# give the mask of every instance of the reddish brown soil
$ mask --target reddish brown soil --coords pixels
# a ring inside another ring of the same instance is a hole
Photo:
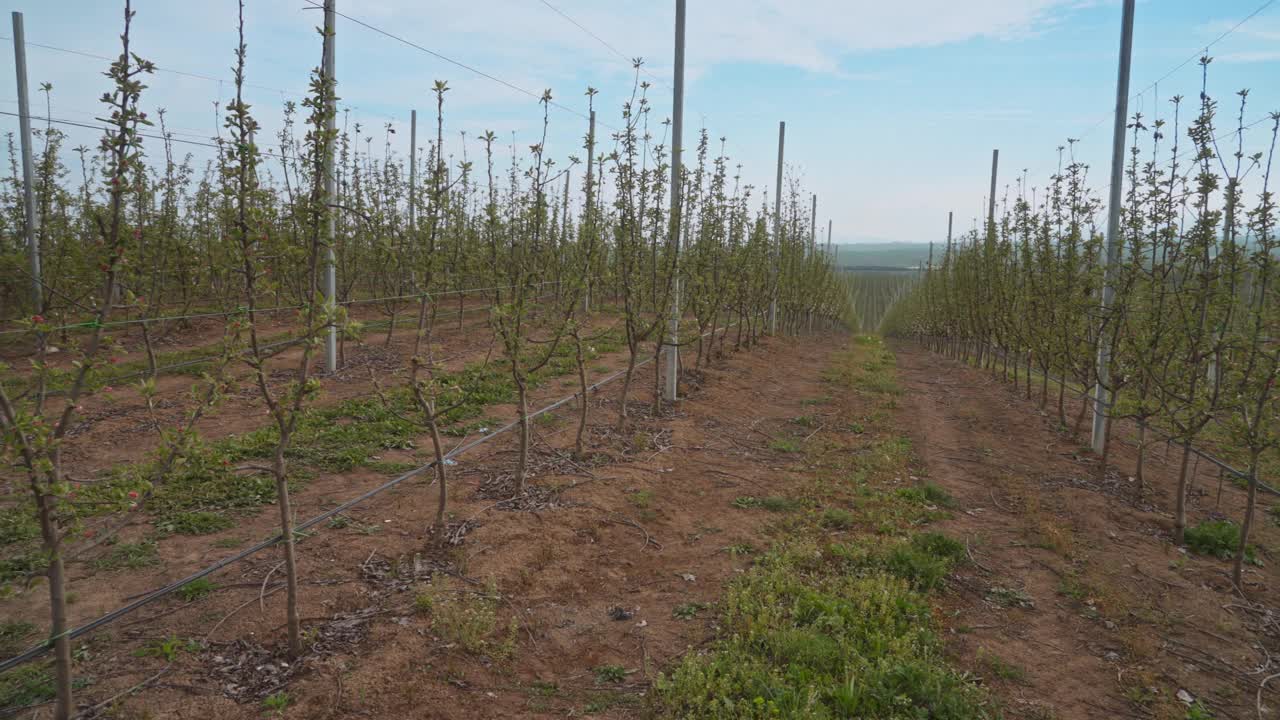
[[[731,508],[738,495],[787,495],[807,482],[800,462],[767,449],[771,438],[798,431],[789,419],[816,411],[802,401],[829,394],[819,375],[843,340],[788,339],[736,354],[693,376],[676,411],[650,417],[651,366],[640,371],[632,396],[633,421],[624,433],[615,429],[619,387],[615,384],[593,401],[589,461],[572,460],[573,408],[535,426],[534,491],[519,510],[500,503],[515,458],[513,436],[480,447],[451,468],[452,528],[465,527],[460,543],[440,548],[427,533],[438,489],[426,479],[411,481],[348,513],[345,527],[322,527],[300,543],[301,613],[314,651],[299,665],[282,665],[283,611],[279,552],[270,551],[214,575],[219,588],[203,600],[163,600],[88,640],[76,674],[94,678],[80,701],[109,704],[111,718],[261,718],[261,697],[281,685],[292,699],[285,718],[375,718],[638,717],[654,676],[714,634],[709,611],[684,620],[672,615],[678,605],[713,602],[750,559],[725,551],[736,545],[768,545],[770,514]],[[1187,709],[1173,695],[1182,688],[1223,718],[1254,718],[1259,680],[1277,672],[1267,659],[1280,651],[1274,591],[1279,530],[1264,518],[1257,539],[1268,565],[1250,569],[1243,597],[1230,587],[1226,562],[1183,554],[1167,539],[1174,458],[1149,464],[1151,489],[1141,499],[1116,470],[1098,482],[1095,461],[1028,401],[988,375],[908,345],[897,346],[901,386],[894,421],[914,442],[921,472],[956,498],[952,517],[938,528],[966,542],[973,562],[955,571],[938,612],[954,661],[993,688],[1011,718],[1184,718]],[[86,620],[273,532],[276,515],[266,508],[233,529],[213,536],[168,538],[160,544],[160,567],[101,574],[73,583],[75,620]],[[497,598],[498,626],[517,623],[510,657],[469,652],[445,640],[413,598],[431,586],[440,597]],[[311,517],[386,478],[363,472],[319,477],[296,496],[298,518]],[[208,640],[208,649],[177,653],[174,663],[134,653],[167,637]],[[40,623],[44,594],[38,590],[6,604],[5,612]],[[1243,494],[1228,485],[1218,510],[1237,517]],[[1216,498],[1197,493],[1192,522],[1210,515]],[[554,383],[538,391],[535,408],[569,391]],[[596,667],[625,667],[624,680],[601,682]],[[1271,712],[1280,705],[1280,689],[1274,681],[1262,700]],[[1133,450],[1123,446],[1113,462],[1131,468]]]
[[[1129,475],[1137,457],[1131,445],[1119,444],[1104,480],[1099,480],[1097,458],[1067,434],[1055,431],[1056,419],[994,376],[907,344],[895,346],[904,393],[900,416],[932,480],[957,498],[956,516],[941,527],[967,541],[975,564],[958,575],[944,615],[960,662],[999,684],[1013,718],[1185,718],[1188,708],[1175,696],[1182,689],[1220,718],[1258,718],[1259,681],[1278,672],[1280,645],[1277,600],[1280,531],[1266,513],[1260,516],[1255,540],[1267,566],[1247,568],[1243,595],[1231,587],[1229,562],[1189,554],[1171,543],[1172,513],[1178,453],[1149,452],[1148,489],[1140,498]],[[1218,502],[1218,476],[1204,463],[1194,485],[1190,525],[1211,517],[1242,517],[1245,493],[1227,483]],[[1280,686],[1274,678],[1261,701],[1270,711],[1263,718],[1280,714]]]
[[[533,506],[513,513],[482,491],[511,477],[514,437],[482,446],[452,469],[452,517],[470,527],[460,545],[440,550],[424,535],[435,506],[436,487],[426,481],[410,482],[353,511],[346,528],[324,528],[301,543],[302,615],[319,648],[288,686],[292,717],[557,717],[595,705],[601,717],[632,717],[653,675],[710,634],[706,612],[691,620],[673,617],[675,606],[716,600],[727,580],[750,560],[725,551],[731,546],[762,543],[768,512],[732,510],[731,502],[740,495],[783,491],[801,478],[781,467],[790,461],[767,449],[769,433],[788,429],[786,420],[804,413],[802,400],[822,395],[819,374],[836,342],[821,344],[789,344],[740,353],[700,374],[676,413],[653,419],[648,410],[652,365],[640,370],[632,395],[630,427],[616,431],[617,383],[594,403],[590,463],[573,462],[562,449],[573,445],[572,409],[566,409],[553,424],[537,424]],[[274,550],[216,575],[220,590],[197,602],[164,601],[88,642],[90,658],[79,670],[95,677],[95,685],[81,696],[99,702],[156,674],[166,662],[132,654],[164,637],[208,638],[209,651],[179,655],[177,662],[142,693],[122,700],[124,718],[147,709],[167,717],[262,717],[261,696],[272,674],[266,668],[229,679],[217,670],[234,661],[285,672],[279,664],[283,610],[278,554]],[[96,574],[90,582],[73,583],[75,619],[84,620],[231,552],[218,541],[269,536],[275,524],[274,514],[265,510],[233,530],[211,536],[166,539],[160,547],[163,564],[157,568]],[[414,596],[430,582],[463,593],[493,593],[501,597],[500,624],[518,622],[513,660],[497,663],[466,653],[433,635],[430,620],[412,609]],[[313,480],[295,500],[299,518],[310,517],[382,479],[367,473]],[[38,621],[44,599],[37,591],[9,604],[14,613]],[[625,681],[599,684],[593,669],[609,664],[627,668]],[[565,392],[545,387],[534,407]],[[237,701],[227,686],[253,687]],[[623,621],[611,618],[613,607],[633,614]]]

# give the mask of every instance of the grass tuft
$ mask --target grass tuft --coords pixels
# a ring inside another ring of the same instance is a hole
[[[1240,544],[1240,526],[1231,520],[1208,520],[1185,530],[1184,539],[1186,546],[1196,554],[1212,556],[1225,560],[1233,558]],[[1246,562],[1256,562],[1253,547],[1246,547]]]

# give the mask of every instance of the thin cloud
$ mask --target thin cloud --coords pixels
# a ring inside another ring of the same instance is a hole
[[[1220,55],[1215,59],[1221,62],[1239,64],[1266,63],[1280,61],[1280,51],[1253,51],[1251,52],[1237,52]]]

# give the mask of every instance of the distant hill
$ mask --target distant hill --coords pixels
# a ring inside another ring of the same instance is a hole
[[[835,264],[840,267],[857,267],[882,269],[895,268],[899,269],[921,267],[927,263],[929,255],[929,243],[875,242],[839,245],[834,246]],[[940,250],[935,246],[935,254]]]

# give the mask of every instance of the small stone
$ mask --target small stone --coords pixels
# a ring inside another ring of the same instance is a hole
[[[1179,689],[1176,694],[1178,700],[1189,706],[1194,703],[1195,699],[1189,692],[1184,689]]]
[[[1104,656],[1107,661],[1114,662],[1119,662],[1120,658],[1119,654],[1113,651],[1108,651]]]

